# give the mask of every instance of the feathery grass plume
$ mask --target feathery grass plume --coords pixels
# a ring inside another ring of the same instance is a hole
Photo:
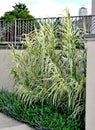
[[[74,118],[78,117],[84,113],[85,109],[85,93],[86,71],[86,50],[85,48],[79,49],[81,48],[77,48],[77,44],[80,42],[78,37],[77,36],[78,30],[74,26],[73,22],[70,18],[70,14],[68,10],[66,10],[67,17],[61,19],[61,25],[65,25],[57,28],[59,28],[59,33],[61,33],[62,39],[62,43],[61,40],[56,40],[56,38],[54,26],[51,25],[49,18],[47,23],[43,22],[39,23],[40,28],[35,30],[33,33],[35,33],[32,38],[26,37],[26,41],[24,43],[26,47],[26,49],[22,51],[17,51],[14,49],[12,49],[12,52],[16,65],[12,70],[15,80],[16,92],[18,96],[26,105],[30,105],[37,102],[41,102],[42,104],[46,102],[51,105],[53,105],[56,107],[61,107],[61,108],[65,107],[70,111],[72,112],[72,117]],[[56,49],[56,45],[60,45],[60,49],[59,54]]]

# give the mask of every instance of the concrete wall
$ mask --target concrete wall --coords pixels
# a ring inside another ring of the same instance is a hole
[[[88,38],[87,45],[87,75],[86,90],[86,130],[95,130],[95,38],[90,38],[89,40]]]
[[[11,72],[11,67],[13,66],[12,59],[11,50],[6,49],[8,50],[1,50],[0,48],[0,90],[2,88],[10,90],[8,91],[13,91],[14,81],[12,75],[10,74]]]

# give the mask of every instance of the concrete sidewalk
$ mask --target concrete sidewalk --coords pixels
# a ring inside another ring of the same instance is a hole
[[[0,130],[34,130],[34,129],[23,123],[21,123],[15,120],[14,119],[7,116],[1,113],[0,114]]]

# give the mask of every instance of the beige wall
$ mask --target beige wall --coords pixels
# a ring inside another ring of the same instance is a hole
[[[0,90],[2,88],[7,89],[11,91],[13,90],[14,82],[12,75],[10,74],[11,72],[11,68],[13,64],[12,61],[11,50],[7,50],[9,49],[5,50],[6,49],[3,50],[0,49]]]
[[[87,46],[87,75],[86,90],[86,130],[95,130],[95,39],[88,39]]]

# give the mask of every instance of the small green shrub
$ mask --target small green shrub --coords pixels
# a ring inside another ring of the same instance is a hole
[[[21,122],[23,122],[33,127],[37,130],[83,130],[84,128],[84,122],[83,118],[75,120],[73,120],[70,118],[69,117],[70,113],[65,109],[59,109],[46,104],[43,105],[43,106],[39,103],[36,104],[29,107],[23,104],[22,103],[17,97],[14,93],[11,93],[7,91],[2,90],[1,92],[0,90],[0,112],[2,112],[9,116],[10,116]]]

